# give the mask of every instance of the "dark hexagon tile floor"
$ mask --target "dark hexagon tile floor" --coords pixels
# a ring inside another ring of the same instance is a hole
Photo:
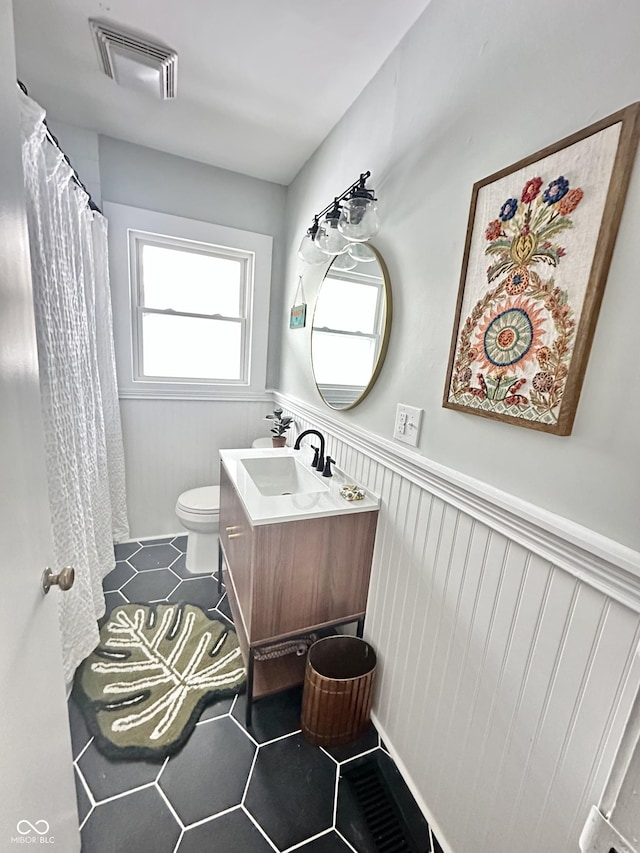
[[[227,596],[225,595],[217,605],[217,610],[223,615],[230,621],[233,621],[230,607]]]
[[[255,703],[252,709],[252,725],[250,734],[260,745],[300,730],[301,725],[300,720],[302,697],[302,687],[295,687],[284,692],[263,699]],[[236,721],[245,729],[246,705],[246,694],[238,696],[232,714]]]
[[[115,591],[120,589],[125,583],[133,578],[136,574],[136,570],[126,561],[118,561],[116,565],[115,569],[111,571],[103,583],[103,587],[105,591]]]
[[[230,853],[294,853],[369,853],[369,840],[359,844],[364,832],[339,773],[364,754],[382,755],[390,774],[398,773],[391,759],[380,747],[379,736],[373,727],[352,745],[325,750],[310,746],[300,734],[301,687],[255,702],[251,731],[244,727],[246,697],[223,698],[206,708],[185,747],[161,765],[143,761],[111,762],[99,753],[74,700],[68,701],[83,853]],[[227,597],[218,595],[215,575],[193,575],[185,570],[186,535],[116,545],[116,568],[103,580],[108,613],[118,604],[163,601],[191,601],[206,609],[210,617],[232,621]],[[435,839],[423,849],[440,850]]]
[[[88,794],[78,772],[77,768],[74,768],[75,781],[76,787],[78,811],[78,816],[81,824],[83,823],[89,814],[92,808],[92,804]]]
[[[105,592],[105,615],[100,621],[100,625],[112,611],[116,607],[128,603],[128,599],[118,591],[111,592]]]
[[[120,589],[120,593],[126,596],[128,600],[134,603],[145,603],[163,601],[176,589],[181,582],[179,578],[168,569],[157,569],[138,573]]]
[[[73,755],[74,759],[82,752],[92,739],[92,736],[87,727],[82,713],[72,696],[68,703],[68,707]]]
[[[185,602],[197,605],[203,609],[207,610],[215,608],[222,596],[218,593],[218,585],[212,576],[197,577],[191,576],[194,579],[183,579],[179,586],[169,595],[168,600],[171,602]]]
[[[186,554],[187,546],[187,535],[182,535],[171,539],[171,544],[182,552]]]
[[[171,565],[171,570],[181,578],[185,580],[200,577],[199,575],[195,575],[186,568],[186,553],[181,553]],[[207,575],[203,576],[207,578]]]
[[[142,545],[138,542],[127,542],[114,545],[114,550],[116,561],[121,561],[126,560],[141,549]]]
[[[308,843],[297,849],[297,853],[342,853],[353,850],[334,830],[331,831]]]
[[[128,558],[128,562],[138,571],[144,571],[161,568],[167,568],[179,557],[180,551],[170,544],[154,544],[150,545],[146,545],[132,556]]]
[[[357,756],[370,751],[376,748],[380,745],[380,739],[372,723],[369,729],[355,741],[346,745],[325,748],[334,760],[340,763],[347,761]]]
[[[212,820],[185,831],[176,853],[245,853],[271,853],[274,849],[256,827],[243,809],[239,807]]]
[[[179,753],[171,758],[163,769],[159,779],[159,785],[173,805],[182,823],[187,826],[227,810],[241,803],[252,765],[256,747],[228,715],[219,719],[197,725],[187,743]]]
[[[181,834],[181,828],[157,788],[151,787],[139,791],[135,791],[96,807],[89,815],[81,830],[83,853],[123,853],[123,851],[135,851],[135,853],[160,853],[160,851],[173,851]]]
[[[304,740],[301,734],[295,734],[262,746],[258,753],[245,798],[245,806],[280,850],[285,850],[333,827],[333,798],[335,793],[337,766],[330,757]]]
[[[215,719],[222,716],[229,715],[234,705],[234,698],[229,697],[225,697],[214,702],[204,709],[200,717],[200,722]]]
[[[98,751],[93,741],[85,750],[77,763],[77,767],[82,774],[87,784],[95,802],[106,800],[130,790],[151,784],[157,779],[162,765],[141,761],[110,761]]]

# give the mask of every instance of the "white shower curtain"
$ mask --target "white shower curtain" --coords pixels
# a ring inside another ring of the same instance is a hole
[[[125,495],[124,456],[116,385],[108,272],[106,219],[89,208],[87,195],[72,179],[72,171],[58,150],[47,140],[43,109],[20,91],[24,167],[47,468],[56,568],[71,564],[77,572],[73,589],[58,596],[66,681],[70,681],[78,664],[98,645],[97,619],[106,612],[101,580],[114,566],[113,542],[128,538]]]

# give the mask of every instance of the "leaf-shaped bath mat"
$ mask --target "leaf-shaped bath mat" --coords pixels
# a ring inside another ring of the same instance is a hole
[[[77,670],[74,683],[74,698],[81,708],[99,749],[109,758],[160,760],[178,751],[186,742],[205,706],[219,698],[241,692],[245,683],[245,669],[235,632],[221,621],[211,619],[199,607],[189,604],[165,604],[151,605],[127,604],[114,609],[100,631],[100,644]]]

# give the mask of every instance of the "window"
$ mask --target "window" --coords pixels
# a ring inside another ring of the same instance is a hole
[[[114,313],[114,334],[121,397],[239,397],[264,396],[271,251],[271,237],[109,203],[105,206],[110,225],[110,251]]]
[[[180,241],[131,232],[129,249],[135,269],[136,297],[134,338],[135,344],[135,379],[178,379],[196,382],[246,382],[247,358],[247,315],[249,288],[252,276],[252,256],[213,246],[192,246]]]

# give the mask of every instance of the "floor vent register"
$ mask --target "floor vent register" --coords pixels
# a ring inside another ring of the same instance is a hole
[[[371,847],[378,853],[428,853],[432,850],[428,826],[422,817],[417,815],[413,799],[407,802],[404,784],[398,786],[395,779],[389,776],[384,765],[374,755],[345,766],[341,775],[353,798],[353,803],[360,813],[369,835],[367,848]]]

